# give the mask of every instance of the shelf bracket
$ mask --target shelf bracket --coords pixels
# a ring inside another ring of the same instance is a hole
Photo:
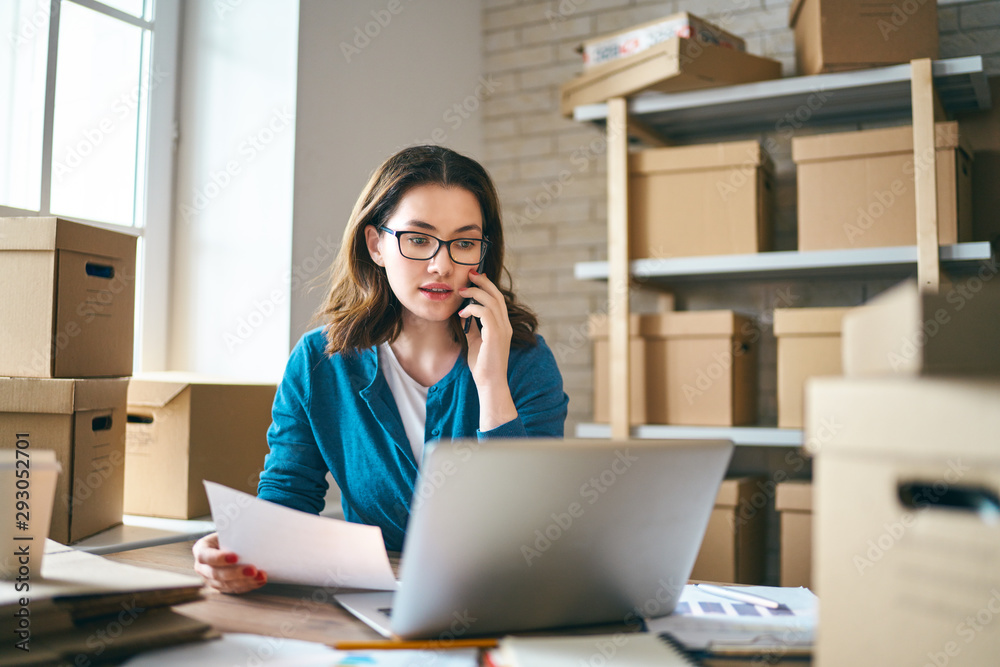
[[[919,289],[927,293],[937,293],[941,288],[941,279],[937,185],[936,122],[944,119],[943,109],[934,88],[933,77],[933,62],[929,59],[911,60],[911,84],[914,169],[914,184],[916,211],[917,270]]]
[[[626,100],[622,97],[608,100],[607,137],[608,165],[608,203],[607,239],[609,272],[608,289],[610,392],[610,422],[613,439],[626,440],[630,434],[630,337],[629,270],[628,189],[628,116]]]
[[[651,147],[665,147],[670,146],[674,143],[651,127],[635,118],[631,118],[627,120],[628,134],[634,137]]]

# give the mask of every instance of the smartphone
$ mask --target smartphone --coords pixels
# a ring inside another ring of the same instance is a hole
[[[478,328],[482,330],[480,318],[470,317],[466,319],[464,326],[464,333],[468,334],[470,330],[472,320],[474,319]],[[471,297],[467,297],[463,301],[459,309],[460,310],[471,304],[481,305]],[[481,272],[482,268],[482,263],[475,268],[477,273]],[[470,287],[474,286],[471,280],[468,285]]]

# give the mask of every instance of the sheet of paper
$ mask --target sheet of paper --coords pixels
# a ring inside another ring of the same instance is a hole
[[[385,590],[396,590],[397,586],[379,528],[313,515],[276,504],[213,482],[204,481],[220,542],[223,547],[236,553],[242,562],[249,563],[266,572],[269,582],[302,584],[328,587]]]
[[[806,588],[784,588],[759,586],[733,587],[737,590],[766,598],[785,605],[786,610],[773,610],[713,595],[694,586],[686,585],[675,612],[669,616],[645,620],[649,632],[669,634],[688,649],[721,652],[737,648],[762,651],[789,651],[811,647],[815,638],[818,598]]]

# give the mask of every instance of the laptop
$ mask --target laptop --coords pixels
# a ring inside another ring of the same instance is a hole
[[[407,529],[397,592],[347,592],[334,597],[340,604],[385,637],[446,640],[530,630],[611,623],[638,623],[640,618],[669,615],[688,580],[734,446],[730,441],[516,439],[487,441],[461,440],[427,444]]]

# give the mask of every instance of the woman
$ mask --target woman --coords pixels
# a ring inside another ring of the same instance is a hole
[[[292,352],[276,396],[268,439],[270,448],[258,486],[258,497],[315,514],[323,510],[327,470],[339,485],[346,520],[381,527],[387,549],[400,551],[424,442],[442,439],[471,438],[562,437],[568,402],[554,357],[536,330],[535,315],[518,303],[511,289],[500,287],[504,250],[499,201],[492,181],[479,163],[441,146],[416,146],[393,155],[371,177],[354,208],[331,271],[329,295],[316,317],[325,325],[304,335]],[[220,546],[214,533],[194,544],[195,568],[214,588],[235,594],[255,589],[266,583],[266,574]]]

